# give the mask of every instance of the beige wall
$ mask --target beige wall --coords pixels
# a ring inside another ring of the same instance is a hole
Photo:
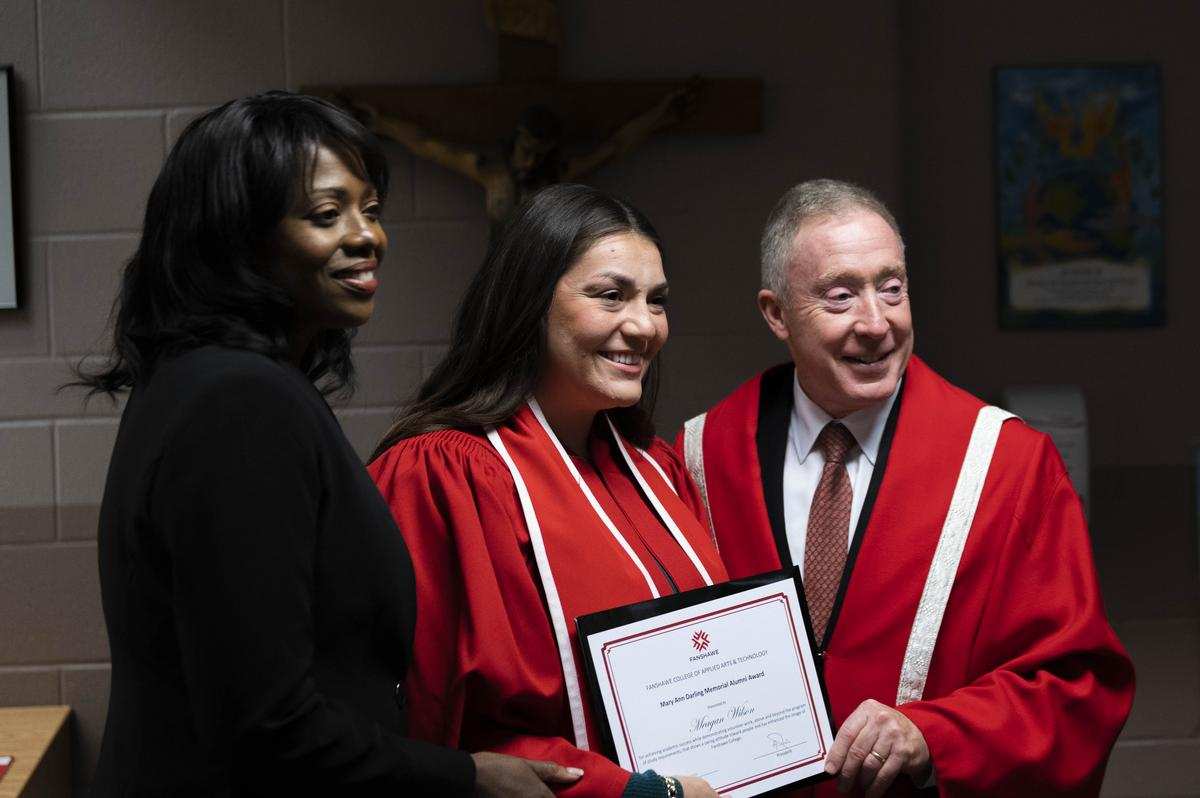
[[[69,376],[64,364],[101,342],[118,270],[135,245],[144,199],[171,141],[199,109],[261,89],[336,82],[458,83],[496,79],[494,38],[484,25],[480,0],[437,2],[378,0],[348,6],[304,0],[266,2],[3,0],[0,4],[0,62],[14,62],[18,81],[19,205],[23,213],[23,310],[0,315],[0,704],[67,702],[77,709],[80,781],[87,780],[99,743],[107,698],[108,656],[96,582],[95,520],[118,411],[99,400],[85,413],[78,394],[53,392]],[[753,303],[758,225],[776,196],[796,179],[828,172],[870,182],[892,201],[900,200],[897,24],[893,2],[871,3],[871,15],[857,7],[762,2],[752,14],[724,2],[645,2],[566,3],[563,79],[685,78],[693,74],[761,77],[766,85],[765,132],[758,136],[664,138],[599,173],[595,183],[627,196],[649,214],[665,238],[673,298],[662,417],[667,431],[783,352],[762,332]],[[456,297],[483,255],[486,233],[480,190],[392,148],[394,192],[386,214],[392,248],[382,278],[378,317],[362,332],[357,350],[363,388],[340,417],[361,452],[374,445],[398,396],[413,387],[440,351]]]

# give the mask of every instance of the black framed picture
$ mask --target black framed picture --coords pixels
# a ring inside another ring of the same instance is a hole
[[[13,71],[11,66],[0,66],[0,310],[17,308],[16,263],[16,243],[14,213],[14,191],[12,149],[13,101]]]
[[[1002,328],[1093,328],[1154,326],[1165,324],[1161,75],[1155,64],[1080,66],[1006,66],[995,69],[994,78],[999,323]]]

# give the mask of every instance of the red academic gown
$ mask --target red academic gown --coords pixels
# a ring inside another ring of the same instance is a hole
[[[1003,425],[940,629],[922,700],[898,707],[923,733],[935,767],[937,792],[945,796],[1012,795],[1097,795],[1108,755],[1129,711],[1133,694],[1133,666],[1105,618],[1081,505],[1051,439],[1014,419]],[[910,362],[884,438],[824,645],[824,672],[835,721],[838,725],[868,697],[893,706],[909,633],[977,414],[984,403],[948,383],[914,355]],[[791,565],[784,530],[781,483],[794,373],[789,363],[751,379],[707,413],[702,438],[707,497],[719,548],[731,577],[736,578]],[[912,793],[912,781],[900,776],[891,793]],[[834,781],[816,787],[815,795],[835,796]]]
[[[416,575],[417,626],[407,688],[410,736],[471,751],[490,750],[583,768],[585,775],[562,795],[616,797],[622,792],[631,774],[596,752],[575,747],[562,666],[543,598],[528,532],[511,475],[491,444],[481,435],[447,429],[398,442],[368,467],[390,508],[410,550]],[[556,507],[538,507],[539,521],[568,621],[577,669],[581,661],[573,620],[580,615],[651,598],[644,577],[606,533],[595,534],[594,512],[573,483],[568,490],[555,490]],[[704,586],[700,575],[645,501],[606,431],[593,436],[590,452],[594,466],[577,457],[574,461],[594,495],[647,568],[661,594]],[[725,581],[726,573],[702,520],[703,504],[678,455],[665,443],[656,439],[648,450],[676,490],[663,488],[662,478],[643,460],[639,466],[715,581]],[[541,433],[525,409],[506,426],[528,442]],[[585,703],[590,748],[600,748],[592,711]],[[538,474],[521,471],[537,505]],[[553,455],[546,453],[545,468],[553,468]]]

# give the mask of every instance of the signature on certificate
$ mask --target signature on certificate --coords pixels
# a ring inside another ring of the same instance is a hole
[[[745,701],[731,707],[728,711],[728,717],[731,719],[743,718],[755,713],[755,707]]]

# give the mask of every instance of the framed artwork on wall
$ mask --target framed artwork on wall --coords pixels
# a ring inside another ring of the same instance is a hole
[[[1158,326],[1165,323],[1161,81],[1159,66],[1151,64],[1081,66],[1004,66],[994,70],[994,161],[996,182],[999,321],[1002,328],[1093,328]]]
[[[14,211],[14,189],[12,157],[13,93],[13,72],[11,66],[0,66],[0,310],[17,308],[16,275],[16,245]]]

